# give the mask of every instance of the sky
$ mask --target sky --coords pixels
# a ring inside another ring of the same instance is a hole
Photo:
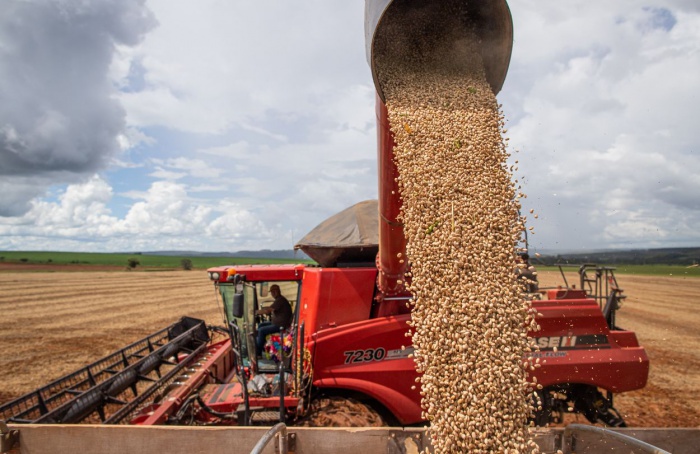
[[[185,250],[218,251],[288,249],[325,218],[355,203],[377,197],[375,90],[364,52],[364,2],[357,0],[244,1],[200,0],[196,2],[165,0],[2,0],[0,10],[0,250],[40,250],[104,252]],[[514,43],[508,77],[498,97],[507,120],[507,135],[516,178],[528,197],[522,201],[534,233],[529,236],[530,249],[575,251],[700,246],[700,107],[700,4],[695,0],[567,0],[512,0]]]

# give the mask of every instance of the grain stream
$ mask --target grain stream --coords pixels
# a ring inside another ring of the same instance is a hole
[[[471,45],[477,41],[460,30],[461,35],[444,48],[436,48],[435,43],[416,43],[412,59],[393,59],[388,49],[379,72],[395,142],[395,160],[399,175],[398,182],[403,204],[401,216],[407,239],[407,257],[411,266],[409,289],[412,293],[415,358],[420,380],[424,417],[430,421],[430,434],[435,451],[440,453],[537,452],[537,447],[528,437],[527,422],[532,409],[532,384],[527,381],[526,366],[522,359],[530,350],[531,342],[526,331],[537,328],[529,304],[523,297],[523,287],[514,277],[515,247],[523,229],[518,199],[506,161],[508,157],[502,136],[504,121],[494,94],[486,80],[480,56]]]

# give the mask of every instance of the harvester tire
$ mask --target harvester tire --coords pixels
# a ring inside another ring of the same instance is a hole
[[[387,425],[381,416],[370,406],[352,398],[336,397],[323,397],[312,400],[307,414],[294,425],[308,427],[381,427]]]

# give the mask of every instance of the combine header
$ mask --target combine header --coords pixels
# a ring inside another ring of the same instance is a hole
[[[71,424],[82,422],[112,424],[131,422],[135,411],[146,402],[156,401],[177,388],[185,376],[189,382],[193,377],[192,389],[217,370],[205,362],[207,357],[216,346],[209,345],[211,339],[203,321],[184,316],[180,321],[81,369],[56,380],[47,385],[8,403],[0,408],[0,419],[12,423],[32,423],[36,424],[53,423]]]

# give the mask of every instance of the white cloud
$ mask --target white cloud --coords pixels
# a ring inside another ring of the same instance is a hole
[[[234,203],[228,202],[223,202],[222,208],[225,213],[211,222],[206,228],[206,234],[213,238],[226,238],[232,240],[269,240],[275,233],[256,217],[253,213]]]
[[[184,171],[193,177],[206,179],[211,178],[216,178],[220,176],[222,172],[221,169],[211,165],[202,160],[182,157],[168,159],[164,162],[160,161],[163,165],[173,169],[176,169]]]
[[[186,186],[172,181],[156,181],[147,191],[122,194],[138,200],[121,219],[113,215],[108,206],[114,194],[109,184],[97,175],[84,183],[67,186],[54,201],[36,201],[25,215],[0,224],[0,249],[15,249],[19,244],[22,249],[56,249],[120,251],[177,249],[214,250],[234,250],[256,248],[256,245],[265,244],[273,248],[278,246],[288,234],[287,229],[276,224],[269,226],[262,222],[254,213],[223,197],[214,203],[191,196]]]
[[[155,145],[156,141],[155,140],[136,128],[132,127],[127,127],[125,131],[117,136],[117,140],[122,151],[126,151],[132,148],[134,148],[142,144],[151,145]]]
[[[227,186],[223,184],[219,185],[203,184],[201,185],[189,186],[189,192],[193,193],[202,192],[214,192],[223,196],[227,196]]]
[[[143,5],[144,0],[126,0],[118,2],[79,2],[73,1],[51,2],[7,0],[0,3],[0,77],[0,169],[5,197],[0,200],[0,216],[14,216],[23,214],[30,206],[28,202],[53,184],[72,183],[86,179],[97,170],[105,168],[119,149],[119,137],[125,129],[125,112],[119,103],[111,97],[114,91],[108,78],[110,62],[116,44],[133,47],[154,24],[153,18]]]
[[[156,167],[154,171],[148,174],[150,176],[157,179],[171,180],[175,180],[183,178],[187,175],[185,172],[176,172],[164,169],[161,167]]]
[[[118,231],[125,232],[135,235],[144,235],[148,236],[160,234],[184,236],[189,234],[196,233],[211,212],[209,208],[200,206],[189,198],[184,186],[170,181],[160,181],[153,184],[146,195],[145,200],[135,203],[129,211],[123,221],[120,221],[116,228]]]
[[[244,122],[239,122],[239,126],[245,130],[251,131],[259,134],[265,136],[269,137],[281,142],[285,142],[289,139],[287,137],[281,134],[277,134],[266,130],[262,128],[248,124]]]
[[[516,42],[510,74],[502,97],[510,118],[509,133],[511,146],[520,149],[520,173],[530,176],[524,190],[531,196],[525,205],[535,207],[541,214],[536,242],[545,247],[589,248],[610,246],[689,245],[700,240],[700,234],[687,229],[676,229],[677,224],[690,224],[700,222],[700,212],[696,198],[688,195],[700,193],[700,162],[697,157],[698,140],[694,123],[699,109],[695,97],[700,91],[700,79],[694,76],[700,69],[700,14],[666,9],[668,2],[655,2],[650,9],[629,1],[607,5],[604,12],[581,2],[566,4],[522,2],[512,5],[516,29]],[[602,206],[615,210],[615,217],[597,216]],[[558,193],[556,200],[546,194]]]
[[[81,238],[100,237],[110,232],[108,226],[114,223],[116,219],[110,215],[107,205],[112,196],[112,190],[100,177],[93,177],[83,184],[69,185],[56,202],[38,201],[33,202],[30,210],[24,216],[15,219],[18,223],[3,223],[0,227],[3,236],[27,236],[37,238],[46,243],[50,243],[52,238],[76,237]],[[0,240],[0,248],[2,243],[9,240]]]
[[[154,0],[148,3],[159,19],[160,27],[148,36],[136,54],[130,56],[146,68],[145,85],[141,91],[123,93],[120,98],[128,110],[130,123],[140,126],[163,125],[181,130],[214,134],[224,132],[234,124],[285,141],[285,135],[261,125],[260,121],[269,111],[288,112],[312,112],[339,88],[356,82],[369,73],[364,62],[362,7],[349,2],[281,3],[271,9],[245,1],[225,2],[206,0],[187,6],[173,7],[172,1]]]
[[[204,148],[197,150],[198,152],[224,158],[231,161],[237,159],[245,158],[252,154],[253,152],[251,145],[246,141],[242,140],[228,145],[222,146]]]

